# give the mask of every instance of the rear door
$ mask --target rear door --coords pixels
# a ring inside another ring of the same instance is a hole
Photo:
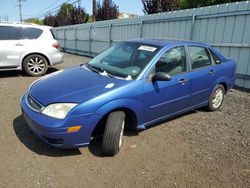
[[[210,96],[211,92],[213,88],[213,83],[215,82],[216,76],[216,65],[215,67],[213,60],[212,62],[211,56],[207,48],[202,46],[187,46],[191,72],[191,101],[193,106],[206,103],[208,100]]]

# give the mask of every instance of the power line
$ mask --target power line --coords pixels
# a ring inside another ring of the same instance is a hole
[[[67,3],[72,0],[66,0],[66,1],[59,5],[49,10],[39,14],[33,17],[36,18],[40,18],[47,14],[51,13],[51,14],[59,10],[61,6],[65,3]],[[78,1],[74,1],[76,2],[71,3],[69,4],[74,4]],[[58,10],[55,10],[56,9]]]
[[[41,11],[40,12],[27,15],[23,15],[26,17],[30,17],[34,16],[39,15],[42,13],[44,13],[45,10],[47,13],[47,9],[49,9],[49,8],[54,6],[55,5],[62,0],[59,0],[55,2],[45,9],[44,9]]]

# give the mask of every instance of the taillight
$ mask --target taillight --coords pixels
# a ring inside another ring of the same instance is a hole
[[[58,43],[54,43],[52,46],[56,48],[57,49],[59,49],[61,47],[59,43],[57,42]]]

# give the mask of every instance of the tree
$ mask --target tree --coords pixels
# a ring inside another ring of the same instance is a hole
[[[77,24],[84,23],[88,22],[89,16],[85,11],[85,10],[80,7],[74,7],[74,8],[71,13],[71,23],[73,24]]]
[[[151,14],[163,12],[173,11],[178,9],[178,0],[142,0],[143,6],[143,12],[146,14]]]
[[[96,10],[96,0],[93,0],[92,4],[93,3],[92,17],[92,21],[95,22],[96,20],[96,13],[97,15]]]
[[[36,24],[41,25],[45,24],[44,23],[43,20],[37,19],[39,18],[30,18],[26,19],[23,21]]]
[[[56,17],[50,14],[49,14],[45,16],[44,20],[43,20],[45,25],[53,26],[54,27],[59,26],[54,22],[56,21]]]
[[[194,8],[202,7],[207,6],[220,4],[227,3],[235,2],[240,1],[246,1],[244,0],[205,0],[207,1],[201,0],[180,0],[179,5],[181,9]]]
[[[55,15],[54,16],[50,14],[45,16],[44,20],[44,24],[47,25],[54,26],[52,27],[71,25],[83,23],[86,23],[88,20],[88,15],[85,10],[85,9],[80,7],[76,7],[71,4],[68,4],[64,3],[60,8],[59,12]]]
[[[60,10],[56,16],[57,22],[58,20],[58,25],[61,26],[71,25],[72,23],[71,17],[73,9],[74,9],[74,6],[71,4],[64,3],[60,8]]]
[[[96,21],[106,20],[115,19],[118,17],[119,11],[118,6],[111,0],[103,0],[103,1],[102,5],[99,0],[97,3],[96,18],[95,17]]]

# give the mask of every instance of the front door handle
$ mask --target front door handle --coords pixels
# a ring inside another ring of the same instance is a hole
[[[180,78],[179,80],[179,84],[182,84],[183,85],[187,83],[188,81],[188,79],[184,78]]]
[[[16,46],[23,46],[25,45],[21,43],[17,43],[17,44],[14,45]]]
[[[214,75],[216,71],[214,70],[210,70],[209,73],[210,75]]]

